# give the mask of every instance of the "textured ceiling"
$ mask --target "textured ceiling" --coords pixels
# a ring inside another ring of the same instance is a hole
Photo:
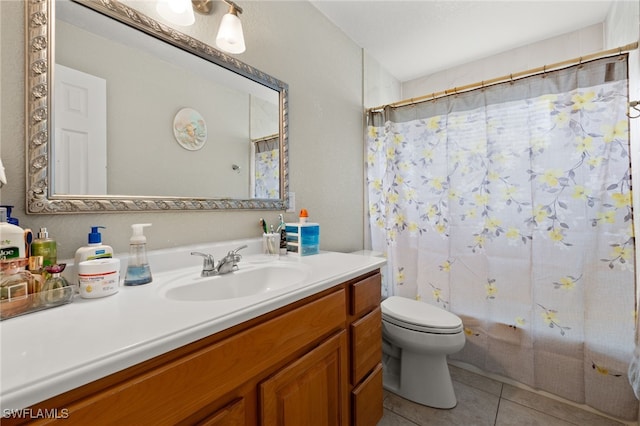
[[[403,82],[531,43],[573,31],[604,21],[612,1],[586,0],[525,1],[515,0],[508,1],[416,0],[411,1],[395,0],[311,0],[311,3],[394,76]]]

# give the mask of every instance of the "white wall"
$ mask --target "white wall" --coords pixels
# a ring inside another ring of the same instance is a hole
[[[244,1],[242,19],[247,49],[239,59],[289,84],[290,190],[296,192],[296,209],[308,208],[311,220],[321,224],[321,249],[352,252],[363,247],[364,212],[363,208],[362,51],[308,2],[268,1]],[[276,223],[278,211],[193,212],[54,215],[25,215],[24,92],[24,1],[0,1],[1,26],[0,31],[0,89],[2,96],[0,103],[0,152],[10,182],[0,190],[1,203],[15,205],[14,216],[19,217],[21,226],[35,229],[47,227],[51,236],[58,241],[59,258],[70,258],[78,247],[84,245],[91,225],[104,225],[103,240],[118,252],[127,252],[131,224],[150,222],[154,226],[145,232],[150,250],[194,243],[260,236],[259,218],[263,217],[270,223]],[[212,43],[221,15],[227,11],[222,2],[214,2],[216,14],[208,16],[199,15],[190,35]],[[294,220],[297,214],[287,214],[285,220]],[[130,2],[133,6],[142,7],[142,3]]]
[[[423,96],[438,92],[535,68],[626,45],[639,40],[640,26],[640,1],[614,1],[605,22],[531,44],[436,73],[402,83],[401,96],[395,101]]]
[[[365,50],[364,55],[364,104],[365,108],[374,108],[378,106],[385,105],[400,100],[402,95],[402,83],[389,73],[372,57]]]
[[[402,88],[402,99],[414,98],[466,85],[472,84],[555,63],[597,52],[603,50],[604,40],[603,24],[597,24],[579,30],[514,49],[505,52],[403,83]]]
[[[636,1],[615,1],[612,6],[605,21],[605,43],[606,49],[610,49],[618,47],[638,41],[640,32],[640,2]]]

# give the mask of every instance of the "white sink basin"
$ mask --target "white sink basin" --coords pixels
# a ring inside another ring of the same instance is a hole
[[[239,270],[227,274],[208,277],[201,277],[193,273],[183,275],[171,280],[162,290],[162,294],[169,299],[181,301],[203,301],[222,300],[240,298],[273,291],[299,284],[308,278],[309,272],[303,265],[282,264],[274,263],[259,265],[241,264]]]

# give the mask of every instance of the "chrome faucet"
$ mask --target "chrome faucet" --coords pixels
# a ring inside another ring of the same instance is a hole
[[[210,276],[217,275],[217,272],[214,259],[212,255],[199,252],[191,252],[191,255],[195,255],[202,256],[204,259],[203,264],[203,268],[201,274],[202,277],[206,277]]]
[[[221,259],[216,266],[212,255],[199,252],[191,252],[191,255],[196,255],[201,256],[204,258],[201,276],[204,277],[226,274],[238,269],[238,263],[242,257],[238,252],[248,246],[244,245],[228,252],[226,256]]]

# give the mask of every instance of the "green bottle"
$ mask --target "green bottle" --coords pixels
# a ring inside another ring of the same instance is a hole
[[[31,256],[43,256],[43,267],[51,266],[57,264],[57,245],[55,240],[49,238],[48,233],[46,228],[42,228],[41,227],[36,239],[31,244]]]

